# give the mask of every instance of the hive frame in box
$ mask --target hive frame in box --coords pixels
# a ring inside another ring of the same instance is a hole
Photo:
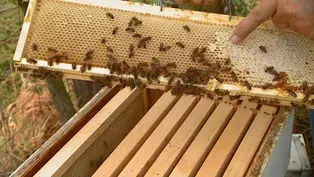
[[[287,168],[290,151],[291,136],[293,125],[293,121],[294,111],[286,107],[280,107],[279,111],[274,119],[259,148],[255,156],[246,176],[248,177],[255,176],[259,176],[268,177],[273,175],[271,174],[276,174],[276,176],[283,176]],[[83,108],[66,124],[54,135],[37,151],[12,174],[12,176],[32,176],[60,149],[66,144],[73,135],[79,131],[82,127],[86,125],[86,114],[90,114],[91,110],[94,110],[94,114],[101,109],[99,102],[102,106],[113,97],[117,91],[116,87],[108,92],[103,89]],[[65,163],[60,165],[64,168],[69,168],[68,164]],[[110,126],[111,122],[105,122],[106,126]],[[89,148],[85,151],[94,151],[93,149]],[[90,122],[97,123],[93,118]],[[97,140],[101,143],[104,140]],[[109,148],[112,144],[107,144]],[[91,166],[86,165],[87,169]],[[71,154],[74,152],[69,152],[67,153]],[[57,164],[51,164],[54,166]],[[139,95],[140,97],[144,95]]]
[[[160,16],[182,19],[187,19],[193,21],[204,22],[216,24],[221,24],[229,26],[235,26],[244,18],[234,16],[230,22],[228,15],[222,15],[199,12],[184,10],[169,8],[163,8],[162,12],[160,11],[160,7],[143,4],[133,3],[122,1],[108,0],[104,1],[100,0],[95,1],[87,0],[62,0],[62,1],[109,8],[124,10]],[[37,64],[29,64],[26,58],[22,57],[29,32],[34,12],[36,9],[36,4],[42,0],[31,0],[25,17],[20,37],[14,57],[14,63],[16,68],[20,68],[20,71],[25,72],[30,72],[41,67],[54,71],[60,71],[64,73],[64,77],[68,78],[84,80],[91,80],[89,76],[98,76],[109,75],[110,73],[109,69],[94,67],[90,70],[83,73],[80,72],[81,65],[77,65],[77,70],[73,71],[70,63],[62,63],[49,67],[45,60],[37,60]],[[281,100],[280,105],[291,106],[290,102],[302,102],[302,99],[306,96],[302,93],[297,93],[297,98],[293,98],[286,92],[280,89],[270,89],[266,90],[254,87],[252,90],[248,90],[245,86],[230,84],[221,84],[216,81],[218,80],[213,79],[206,85],[202,87],[212,91],[218,88],[229,91],[233,94],[240,94],[244,97],[240,99],[245,99],[251,96],[257,96],[265,98],[275,98]],[[161,83],[159,84],[153,82],[153,84],[148,86],[150,88],[159,88],[164,89],[168,81],[168,79],[161,76],[159,79]],[[261,29],[276,30],[270,21],[267,21],[259,27]],[[314,105],[307,105],[308,108],[314,108]],[[141,79],[142,82],[146,82],[146,79]],[[124,75],[121,77],[134,77]],[[310,99],[314,98],[311,94]]]

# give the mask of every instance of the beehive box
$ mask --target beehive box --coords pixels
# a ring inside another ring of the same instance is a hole
[[[254,103],[247,100],[241,101],[231,101],[226,97],[220,101],[215,101],[205,97],[198,97],[187,95],[175,96],[168,92],[152,89],[142,89],[136,88],[132,90],[128,88],[120,90],[119,86],[114,86],[111,90],[103,89],[21,166],[11,176],[73,176],[78,177],[95,176],[123,176],[127,177],[144,176],[230,176],[234,177],[247,176],[283,176],[288,166],[290,151],[291,136],[293,124],[293,111],[287,107],[276,107]]]
[[[32,0],[25,18],[21,35],[14,58],[17,71],[34,73],[33,76],[44,77],[49,72],[56,77],[64,76],[70,78],[89,80],[106,75],[111,75],[126,78],[133,78],[146,84],[150,87],[157,87],[164,88],[170,79],[163,73],[152,79],[148,78],[152,73],[148,66],[149,74],[124,74],[131,73],[130,68],[126,71],[125,66],[118,65],[125,61],[126,65],[131,68],[145,62],[150,65],[154,56],[160,63],[160,67],[175,62],[177,67],[168,69],[176,78],[185,84],[193,84],[208,91],[213,91],[217,89],[226,90],[234,95],[251,96],[259,96],[267,102],[291,106],[292,101],[296,106],[311,107],[313,87],[314,42],[300,35],[290,31],[278,31],[268,21],[263,24],[240,45],[231,45],[230,38],[234,27],[243,18],[235,17],[229,22],[228,16],[167,8],[161,11],[160,7],[112,0],[105,1],[71,0]],[[189,67],[197,68],[201,74],[197,79],[186,79]],[[125,31],[132,17],[136,17],[142,23],[134,27],[135,32]],[[148,40],[147,46],[139,45],[141,39],[132,37],[136,32]],[[109,61],[114,57],[121,74],[114,72],[115,67]],[[166,51],[160,51],[160,43],[172,47]],[[133,58],[129,58],[131,44],[135,46]],[[265,72],[265,68],[274,66],[274,72]],[[197,58],[193,53],[198,46]],[[248,87],[246,80],[252,88]],[[188,26],[189,30],[182,26]],[[176,44],[182,43],[181,47]],[[305,80],[307,84],[303,86]],[[206,49],[201,52],[202,48]]]
[[[75,0],[32,0],[27,11],[21,35],[14,58],[16,71],[32,73],[36,77],[52,76],[88,80],[106,76],[135,79],[147,84],[146,88],[121,89],[116,85],[108,91],[103,90],[97,95],[51,138],[20,167],[12,176],[106,176],[216,176],[282,176],[288,165],[293,118],[293,109],[284,106],[296,102],[298,106],[311,107],[313,76],[312,72],[314,43],[302,36],[289,31],[277,31],[269,22],[265,23],[240,45],[231,45],[230,38],[234,27],[242,19],[236,16],[229,22],[227,16],[167,8],[160,12],[160,7],[112,0],[101,1]],[[169,79],[161,74],[150,83],[149,78],[140,76],[112,73],[112,68],[108,68],[108,54],[113,55],[118,63],[126,61],[130,67],[135,66],[142,62],[153,63],[152,58],[156,57],[162,66],[175,61],[177,66],[169,70],[186,85],[193,84],[209,93],[220,92],[219,96],[213,99],[202,96],[192,96],[184,94],[173,95],[169,92],[164,92]],[[182,76],[190,66],[205,71],[208,83],[184,83]],[[143,47],[137,48],[140,39],[134,38],[132,33],[125,30],[133,16],[143,22],[134,28],[135,32],[152,39]],[[205,62],[194,62],[191,55],[196,47],[205,48],[204,57]],[[265,72],[265,68],[273,65],[280,77],[279,81],[272,82],[273,76]],[[220,90],[227,90],[232,95],[241,95],[241,97],[224,97]],[[172,47],[165,52],[159,50],[160,42]],[[129,44],[135,45],[134,57],[129,58]],[[253,86],[251,90],[243,84],[246,80]],[[268,83],[273,84],[271,89],[261,88]],[[224,67],[231,67],[232,71],[221,72]],[[82,69],[85,64],[91,64],[91,69]],[[238,81],[232,78],[232,72],[237,75]],[[189,26],[190,32],[183,29],[185,25]],[[178,46],[176,42],[181,42],[185,48]],[[89,57],[88,51],[93,51],[93,56]],[[304,80],[308,83],[306,87],[302,87]],[[291,95],[288,89],[297,93]],[[116,34],[112,31],[118,27]],[[108,13],[114,15],[113,20]],[[219,69],[211,69],[219,65]],[[113,48],[112,53],[107,47]],[[266,47],[266,52],[260,48]],[[67,57],[61,54],[67,52]],[[225,64],[230,59],[231,64]],[[308,95],[309,99],[303,100]]]

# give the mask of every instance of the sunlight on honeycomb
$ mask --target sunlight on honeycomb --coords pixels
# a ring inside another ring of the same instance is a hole
[[[194,21],[185,21],[174,18],[155,16],[100,7],[52,0],[42,0],[37,6],[33,18],[23,57],[27,57],[46,60],[50,55],[47,50],[48,47],[56,48],[59,52],[68,52],[69,60],[61,62],[82,64],[85,54],[89,49],[94,50],[94,57],[91,62],[94,67],[101,67],[105,68],[108,60],[106,56],[106,46],[111,46],[114,51],[114,56],[120,61],[126,60],[131,65],[136,65],[140,62],[151,62],[152,57],[158,57],[163,65],[169,62],[176,62],[178,66],[173,72],[183,72],[190,67],[206,68],[200,64],[192,62],[190,55],[195,47],[207,47],[206,57],[209,61],[214,62],[218,61],[222,63],[229,57],[233,66],[233,71],[237,74],[240,81],[248,80],[253,85],[258,86],[272,81],[272,76],[264,72],[264,68],[268,66],[274,66],[278,72],[285,72],[288,74],[291,84],[296,86],[306,80],[312,85],[314,82],[314,71],[312,71],[314,62],[314,42],[309,40],[304,37],[291,32],[283,32],[259,29],[253,33],[241,45],[232,45],[230,39],[234,26],[217,24],[201,23]],[[134,15],[144,23],[134,29],[143,36],[151,36],[152,40],[148,44],[146,49],[137,49],[136,46],[139,40],[132,37],[132,33],[124,31],[129,21]],[[160,43],[173,46],[170,50],[165,52],[159,52],[158,49]],[[131,59],[128,58],[130,44],[135,45],[135,56]],[[228,83],[233,82],[229,74],[221,74],[222,79]],[[39,50],[34,52],[30,49],[34,43],[38,45]],[[187,25],[192,29],[190,33],[186,32],[181,26]],[[116,35],[112,35],[112,29],[117,26],[120,27]],[[110,19],[105,16],[108,11],[114,15],[114,19]],[[174,43],[181,42],[185,45],[184,49],[180,48]],[[258,46],[266,46],[267,53],[262,52]],[[100,42],[103,37],[107,41],[105,45]]]

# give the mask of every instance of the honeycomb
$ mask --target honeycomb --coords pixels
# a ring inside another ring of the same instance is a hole
[[[69,60],[60,61],[64,63],[71,63],[82,64],[85,54],[89,50],[94,50],[94,56],[91,62],[94,67],[106,68],[108,60],[106,46],[111,46],[114,51],[114,56],[120,61],[126,60],[132,66],[136,65],[140,62],[151,62],[152,57],[157,57],[164,64],[171,62],[176,62],[178,67],[172,71],[177,72],[185,72],[187,68],[192,67],[201,68],[205,69],[203,65],[192,61],[190,56],[194,48],[199,47],[208,47],[205,56],[210,62],[218,62],[222,63],[230,57],[233,70],[237,75],[240,81],[248,81],[255,86],[260,86],[266,83],[272,82],[273,77],[263,71],[268,66],[274,66],[278,72],[286,72],[289,77],[289,84],[299,86],[305,79],[310,84],[314,84],[314,42],[301,35],[291,32],[272,30],[259,28],[249,36],[246,41],[239,45],[231,45],[230,38],[235,26],[223,24],[161,16],[96,6],[57,0],[42,0],[37,2],[23,53],[23,58],[32,58],[46,60],[52,55],[46,49],[52,47],[61,52],[67,52]],[[129,44],[137,45],[138,39],[133,38],[132,33],[125,31],[129,21],[135,16],[144,23],[134,28],[136,32],[144,36],[151,36],[152,38],[147,45],[147,49],[141,48],[139,49],[135,47],[135,56],[129,60]],[[160,43],[172,46],[170,50],[165,52],[160,52],[158,50]],[[229,74],[221,74],[221,78],[227,83],[233,83]],[[185,45],[184,49],[176,46],[175,42],[181,42]],[[183,29],[183,25],[188,25],[192,31],[190,33]],[[38,51],[32,51],[32,44],[38,44]],[[262,52],[258,46],[266,46],[267,53]],[[111,19],[106,16],[107,11],[114,15],[114,19]],[[119,28],[116,35],[112,35],[112,32],[115,27]],[[106,38],[106,45],[100,42],[102,38]]]

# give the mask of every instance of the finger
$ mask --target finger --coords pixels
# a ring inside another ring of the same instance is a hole
[[[276,12],[277,6],[277,1],[275,0],[264,0],[250,12],[248,16],[237,25],[234,31],[231,39],[233,43],[237,43],[241,41],[245,38],[262,23],[268,19]]]
[[[290,27],[289,23],[287,19],[288,18],[277,13],[274,13],[276,14],[272,17],[272,21],[275,27],[281,30],[286,29]]]
[[[186,4],[188,0],[174,0],[176,4],[181,5],[182,5]]]

